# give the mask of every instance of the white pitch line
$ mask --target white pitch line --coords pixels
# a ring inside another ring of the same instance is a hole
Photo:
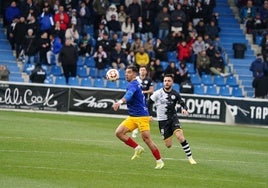
[[[69,168],[71,169],[61,168],[50,167],[40,166],[36,166],[16,165],[3,165],[0,167],[8,168],[12,168],[31,169],[49,170],[58,171],[66,171],[70,172],[71,171],[76,172],[80,172],[95,173],[93,174],[98,173],[102,175],[105,174],[111,174],[116,176],[120,175],[120,176],[124,175],[147,176],[151,176],[158,177],[162,178],[163,176],[167,177],[171,177],[176,176],[177,178],[177,174],[176,173],[172,175],[168,175],[165,173],[152,173],[148,174],[142,173],[141,175],[139,171],[138,170],[137,173],[134,173],[125,171],[121,173],[119,172],[107,171],[97,170],[81,169],[77,169]],[[209,181],[211,179],[207,178],[196,177],[192,178],[193,177],[186,175],[187,176],[183,176],[183,174],[180,174],[180,177],[189,179],[205,181]],[[238,183],[241,181],[239,180],[233,180],[220,178],[215,178],[212,180],[216,180],[220,182]],[[257,184],[266,186],[268,184],[265,182],[254,182]],[[243,181],[245,182],[252,183],[251,181]],[[165,170],[164,168],[162,171]]]

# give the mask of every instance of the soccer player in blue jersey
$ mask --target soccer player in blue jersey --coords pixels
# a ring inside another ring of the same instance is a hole
[[[173,89],[174,78],[172,74],[166,74],[164,77],[164,84],[163,82],[164,87],[154,92],[150,97],[148,103],[149,109],[152,109],[152,104],[154,103],[156,107],[157,121],[158,121],[159,129],[164,141],[167,148],[170,148],[172,145],[172,135],[175,135],[182,147],[188,159],[190,164],[196,164],[196,161],[193,159],[191,151],[190,146],[184,136],[182,128],[177,115],[176,106],[178,103],[182,108],[182,114],[189,115],[186,104],[182,99],[180,95],[177,91]]]
[[[125,75],[126,79],[129,83],[127,87],[125,95],[118,101],[113,105],[113,108],[116,112],[122,103],[126,103],[127,104],[129,116],[118,126],[115,132],[116,136],[127,145],[133,148],[135,152],[131,159],[133,160],[139,157],[144,152],[144,148],[137,143],[131,137],[126,134],[130,132],[137,128],[138,128],[141,134],[142,139],[147,145],[150,149],[153,155],[156,160],[156,165],[155,169],[162,169],[164,166],[164,162],[162,161],[160,153],[156,144],[152,141],[150,133],[150,122],[151,118],[149,115],[148,109],[146,104],[146,100],[144,95],[142,92],[141,87],[139,83],[136,79],[138,72],[138,68],[132,65],[127,67]]]

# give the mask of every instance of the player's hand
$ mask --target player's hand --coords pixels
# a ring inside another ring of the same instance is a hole
[[[112,107],[113,107],[114,111],[117,111],[120,105],[121,104],[117,102],[115,103],[114,103]]]
[[[190,115],[189,114],[189,112],[187,110],[183,109],[182,110],[182,114],[186,116]]]
[[[151,122],[153,121],[153,117],[151,115],[149,118],[150,123]]]

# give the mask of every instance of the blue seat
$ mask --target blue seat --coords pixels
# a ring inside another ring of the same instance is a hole
[[[120,78],[118,86],[119,89],[126,89],[128,82],[125,80],[121,80]]]
[[[239,87],[233,87],[232,90],[232,96],[237,97],[244,97],[242,89]]]
[[[179,92],[180,92],[180,85],[178,83],[174,83],[173,85],[173,89],[174,89]]]
[[[231,87],[235,87],[238,86],[237,80],[236,77],[232,76],[230,76],[226,78],[226,84]]]
[[[125,70],[120,69],[118,72],[119,72],[119,79],[124,80],[125,78]]]
[[[107,81],[106,85],[106,89],[107,88],[117,89],[118,87],[117,82],[116,81],[112,82],[111,81]]]
[[[87,77],[88,77],[87,69],[84,67],[77,67],[77,76],[82,77],[80,78]]]
[[[77,66],[79,67],[84,65],[84,61],[83,57],[79,56],[78,60],[77,61]]]
[[[231,96],[231,94],[229,88],[230,87],[222,86],[221,86],[219,90],[219,95],[224,96]]]
[[[61,76],[63,74],[62,67],[57,65],[53,65],[51,68],[50,74],[51,74],[55,76]]]
[[[189,74],[195,74],[196,72],[194,68],[194,64],[190,63],[186,63],[186,65],[188,69]]]
[[[102,88],[105,87],[104,82],[104,80],[100,78],[96,78],[95,80],[94,78],[93,85],[94,87],[98,87]]]
[[[156,85],[155,90],[157,90],[163,88],[163,82],[157,82]]]
[[[24,79],[21,77],[13,76],[9,76],[9,81],[16,82],[24,82]]]
[[[201,84],[200,78],[198,74],[191,74],[190,77],[191,83],[195,85],[197,85]]]
[[[217,88],[216,86],[210,85],[211,86],[207,86],[206,93],[207,95],[211,95],[216,96],[218,95]]]
[[[194,85],[194,94],[203,95],[205,94],[205,90],[203,85]]]
[[[31,74],[32,70],[34,70],[35,66],[34,64],[29,63],[25,63],[23,68],[23,72],[27,73],[28,75]]]
[[[223,77],[219,75],[215,75],[214,78],[214,84],[218,86],[224,86],[225,85],[225,81],[224,77]]]
[[[44,84],[54,84],[53,81],[53,80],[52,76],[47,76],[45,80],[44,79]]]
[[[169,63],[165,61],[161,61],[160,63],[163,68],[164,71],[167,67],[168,67]]]
[[[95,61],[93,57],[89,57],[85,59],[85,62],[86,66],[91,67],[95,67],[96,65]]]
[[[95,78],[96,74],[96,68],[92,67],[91,67],[89,71],[89,76],[93,78]]]
[[[55,84],[58,85],[66,85],[66,78],[63,76],[56,76],[55,79]]]
[[[73,86],[80,86],[79,81],[80,80],[76,77],[69,77],[68,80],[68,85]]]
[[[88,87],[92,87],[92,84],[91,79],[86,77],[87,78],[82,78],[81,81],[81,86]]]
[[[213,85],[213,83],[212,76],[207,74],[203,74],[201,77],[201,82],[205,85]]]

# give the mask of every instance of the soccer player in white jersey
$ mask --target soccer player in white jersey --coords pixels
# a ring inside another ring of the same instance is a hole
[[[176,106],[178,103],[182,108],[182,113],[185,115],[189,115],[186,104],[182,99],[180,95],[177,91],[173,89],[174,78],[172,74],[166,74],[164,78],[163,88],[156,91],[151,95],[149,101],[148,100],[149,109],[152,109],[152,104],[154,103],[156,107],[156,112],[159,129],[164,141],[167,148],[170,148],[172,145],[172,135],[174,134],[180,143],[191,165],[192,164],[196,164],[196,161],[193,159],[190,147],[187,141],[184,136],[182,128],[177,115]]]

